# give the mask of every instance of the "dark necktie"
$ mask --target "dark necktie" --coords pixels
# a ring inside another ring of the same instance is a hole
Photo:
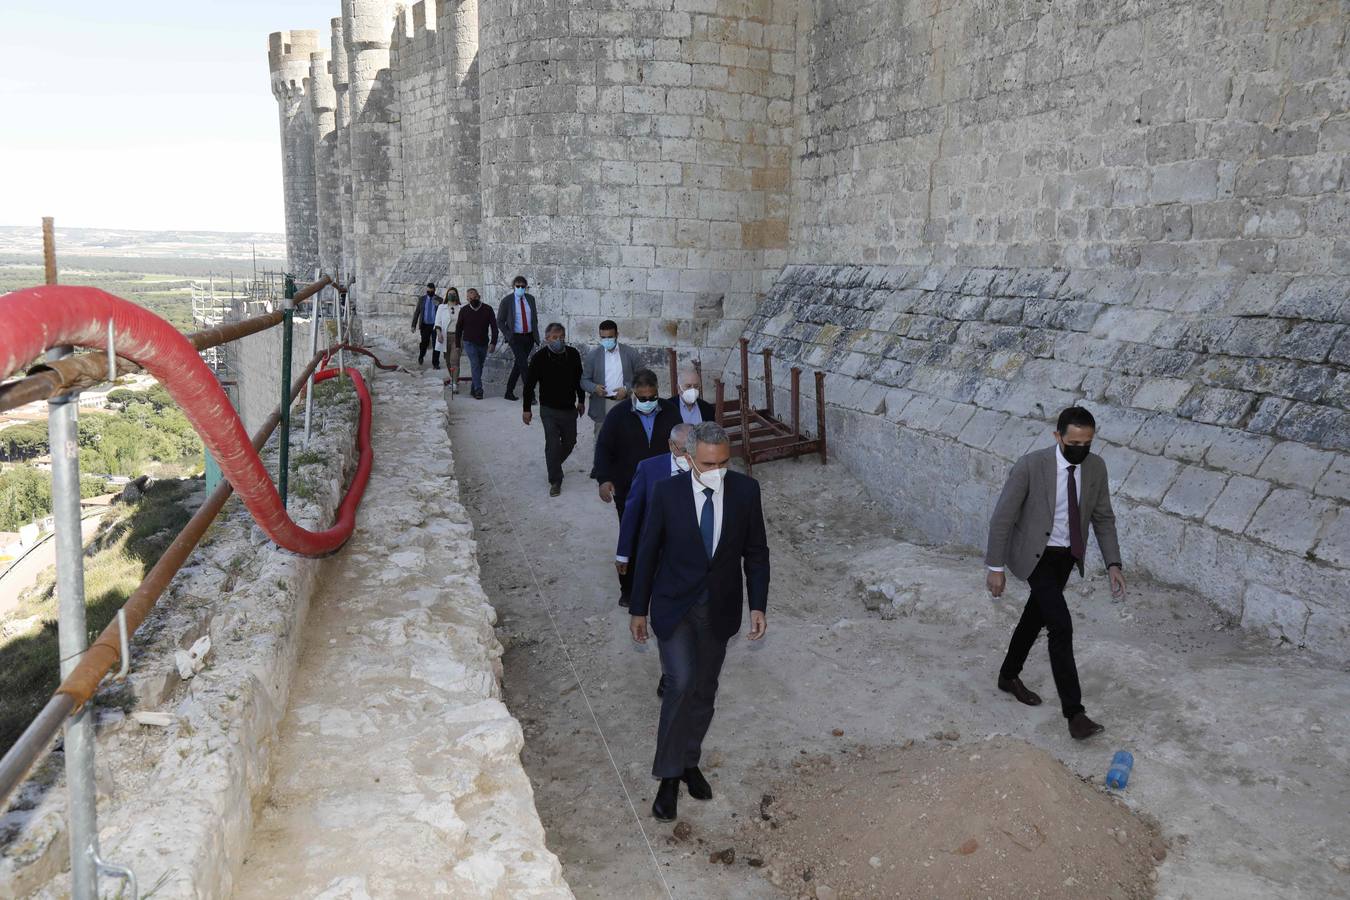
[[[1078,495],[1075,477],[1076,466],[1071,465],[1067,467],[1067,490],[1068,522],[1070,549],[1073,558],[1081,561],[1085,556],[1084,539],[1080,519]]]
[[[703,493],[705,497],[700,516],[700,528],[707,556],[711,559],[714,552],[714,540],[715,516],[713,502],[714,491],[710,488],[704,488]]]

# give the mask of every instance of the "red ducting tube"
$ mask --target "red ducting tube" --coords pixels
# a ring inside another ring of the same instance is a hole
[[[369,392],[358,371],[348,367],[361,404],[358,442],[360,458],[355,477],[339,507],[335,524],[324,531],[311,531],[297,525],[286,512],[269,475],[227,396],[192,344],[170,324],[141,307],[95,288],[57,285],[25,289],[0,297],[0,381],[8,377],[50,348],[64,344],[107,350],[108,323],[112,321],[115,354],[139,364],[164,386],[183,411],[264,533],[283,548],[308,556],[326,555],[341,547],[354,531],[356,511],[369,478],[372,461],[370,438],[371,404]],[[317,381],[336,376],[337,370],[327,369],[315,375]]]

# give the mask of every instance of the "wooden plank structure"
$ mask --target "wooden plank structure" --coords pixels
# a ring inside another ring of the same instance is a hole
[[[790,419],[787,423],[776,417],[772,365],[772,347],[762,349],[765,393],[764,406],[756,409],[751,403],[749,392],[749,339],[741,338],[739,344],[741,376],[734,398],[727,398],[727,387],[720,378],[714,379],[715,397],[715,419],[731,436],[733,454],[744,458],[748,472],[758,463],[819,453],[822,464],[827,462],[824,385],[825,372],[814,372],[816,391],[816,437],[807,437],[801,430],[800,390],[801,368],[795,366],[790,369]],[[678,389],[676,353],[673,348],[668,350],[672,392]]]

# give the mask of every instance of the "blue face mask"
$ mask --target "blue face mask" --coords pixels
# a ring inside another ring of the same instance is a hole
[[[610,351],[615,349],[617,345],[617,338],[603,337],[599,339],[603,350]]]
[[[515,299],[519,300],[524,296],[525,292],[525,287],[514,287],[514,295]]]
[[[654,398],[649,400],[639,400],[635,399],[633,404],[635,408],[640,414],[649,415],[657,409],[658,404],[658,400]]]

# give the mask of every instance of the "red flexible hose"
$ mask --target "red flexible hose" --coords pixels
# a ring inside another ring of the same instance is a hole
[[[335,524],[324,531],[310,531],[296,524],[285,510],[269,475],[225,392],[191,343],[169,323],[141,307],[95,288],[66,286],[43,286],[17,291],[0,298],[0,381],[9,376],[50,348],[66,344],[107,350],[108,322],[113,322],[115,354],[138,364],[160,381],[183,411],[264,533],[281,547],[303,555],[320,556],[340,548],[354,530],[356,511],[369,478],[372,460],[370,439],[371,403],[369,392],[358,371],[348,367],[361,404],[358,437],[360,457],[355,477],[338,508]],[[316,381],[334,377],[337,370],[327,369],[315,375]]]

